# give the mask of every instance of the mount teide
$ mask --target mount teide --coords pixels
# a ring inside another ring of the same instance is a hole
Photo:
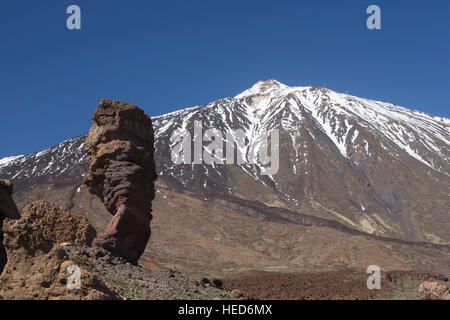
[[[326,228],[337,234],[335,239],[354,239],[356,246],[364,241],[393,243],[397,246],[407,246],[407,242],[429,243],[445,249],[450,243],[450,163],[450,119],[436,117],[390,104],[356,97],[317,87],[288,87],[274,80],[261,81],[233,98],[225,98],[203,106],[196,106],[152,118],[154,126],[157,170],[159,177],[155,211],[155,233],[148,253],[181,265],[183,257],[190,256],[190,266],[200,265],[213,256],[231,256],[234,248],[243,246],[250,250],[241,260],[240,269],[262,265],[291,269],[292,261],[299,258],[294,247],[302,248],[302,244],[294,244],[293,234],[317,226],[316,238]],[[0,177],[12,179],[16,186],[17,203],[21,206],[34,199],[43,198],[68,206],[75,213],[86,214],[96,229],[103,229],[108,215],[81,185],[86,168],[83,135],[34,154],[0,160]],[[244,153],[248,155],[250,145],[259,144],[262,130],[280,129],[280,168],[276,175],[262,175],[259,165],[174,165],[171,159],[172,144],[170,138],[175,129],[180,128],[193,132],[194,121],[201,121],[205,129],[214,128],[224,131],[244,129],[246,138]],[[284,239],[267,240],[268,229]],[[173,234],[165,234],[169,219]],[[270,259],[286,259],[286,263],[272,263]],[[191,250],[181,245],[192,240]],[[260,223],[261,230],[252,230]],[[162,236],[158,241],[158,226]],[[339,257],[338,261],[353,259]],[[169,253],[167,246],[175,247]],[[188,229],[194,233],[190,239]]]

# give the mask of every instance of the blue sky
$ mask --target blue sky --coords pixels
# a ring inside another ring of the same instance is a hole
[[[391,1],[333,0],[300,1],[230,0],[224,1],[196,0],[168,1],[108,0],[50,0],[40,1],[0,0],[0,157],[34,152],[89,130],[92,113],[101,98],[106,97],[136,103],[150,115],[157,115],[192,105],[201,105],[216,99],[235,95],[262,79],[274,78],[288,85],[324,85],[335,90],[393,103],[437,115],[449,117],[450,67],[450,0]],[[82,15],[82,30],[71,31],[66,28],[66,8],[72,4],[80,5]],[[381,6],[382,30],[366,29],[366,9],[371,3]]]

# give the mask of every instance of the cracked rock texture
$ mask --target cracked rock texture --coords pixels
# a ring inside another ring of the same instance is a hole
[[[94,112],[92,120],[92,126],[86,139],[85,146],[89,170],[84,181],[90,192],[99,197],[113,217],[108,226],[107,231],[94,240],[93,244],[103,248],[131,262],[136,262],[143,253],[151,234],[150,223],[152,219],[152,201],[155,196],[154,181],[157,177],[155,169],[154,152],[154,134],[151,120],[146,113],[133,104],[105,99],[103,99]]]
[[[15,219],[20,219],[20,214],[16,205],[12,197],[14,191],[12,183],[8,180],[0,180],[0,275],[1,275],[7,262],[7,253],[3,243],[4,238],[3,233],[3,222],[6,218]]]
[[[9,253],[9,260],[3,273],[0,277],[0,299],[92,299],[115,299],[116,295],[108,289],[99,277],[83,267],[80,268],[81,288],[77,290],[67,288],[67,282],[71,274],[69,267],[75,264],[70,258],[65,249],[68,243],[86,246],[95,238],[95,231],[88,223],[86,217],[71,215],[67,208],[57,206],[45,201],[39,201],[27,205],[22,211],[22,218],[15,221],[6,221],[5,226],[5,246]]]

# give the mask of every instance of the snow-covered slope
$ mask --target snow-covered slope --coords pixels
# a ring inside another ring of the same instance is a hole
[[[1,159],[0,160],[0,168],[3,167],[7,166],[9,163],[13,161],[18,159],[24,155],[17,155],[19,156],[14,156],[8,157]]]
[[[159,174],[178,183],[184,188],[203,194],[216,193],[227,193],[278,204],[282,201],[295,210],[307,213],[313,211],[320,215],[368,232],[395,235],[402,233],[415,240],[450,241],[449,222],[443,223],[439,237],[430,236],[435,231],[422,232],[426,219],[443,221],[449,217],[450,129],[450,119],[430,115],[391,104],[357,97],[327,89],[314,87],[289,87],[273,80],[259,82],[235,97],[222,99],[203,106],[198,106],[153,118],[155,127]],[[204,129],[216,128],[223,132],[239,129],[244,130],[247,143],[242,149],[248,158],[252,147],[261,143],[262,132],[280,129],[280,171],[276,174],[267,176],[261,174],[262,166],[246,164],[239,166],[243,175],[238,176],[225,165],[208,166],[174,165],[170,159],[170,152],[176,142],[169,142],[174,129],[184,129],[193,133],[193,121],[202,121]],[[274,192],[278,200],[263,195],[267,191],[260,191],[258,195],[251,195],[252,188],[239,189],[234,181],[241,179],[248,185],[245,175]]]
[[[72,183],[82,179],[81,174],[85,173],[86,167],[85,161],[86,157],[84,150],[84,145],[85,135],[69,139],[57,145],[32,154],[5,158],[0,160],[0,175],[5,176],[14,181],[16,185],[27,185],[31,186],[35,184]]]
[[[360,98],[326,89],[313,87],[289,87],[273,80],[259,82],[252,87],[233,98],[228,98],[213,102],[203,107],[197,106],[154,118],[156,136],[166,143],[175,128],[192,130],[193,120],[202,121],[206,130],[211,127],[223,130],[244,129],[248,142],[243,151],[249,156],[251,145],[257,145],[263,130],[270,131],[275,128],[281,128],[290,134],[297,160],[299,155],[299,128],[304,120],[314,123],[315,127],[327,135],[342,156],[351,159],[353,154],[360,148],[366,158],[371,156],[372,143],[365,138],[364,132],[370,132],[376,139],[372,142],[383,148],[391,156],[399,159],[405,154],[441,173],[448,175],[450,154],[450,119],[433,116],[387,103]],[[253,175],[260,169],[249,170]],[[277,122],[281,117],[281,126]],[[356,162],[361,160],[352,159]]]
[[[295,122],[302,120],[302,111],[309,113],[333,142],[343,156],[348,157],[349,153],[354,146],[354,142],[358,137],[359,132],[354,124],[361,126],[376,133],[378,137],[390,145],[406,152],[411,156],[434,169],[447,173],[448,168],[434,161],[436,155],[448,163],[450,151],[450,119],[432,116],[421,112],[408,109],[384,102],[370,100],[336,92],[332,90],[309,87],[288,87],[273,80],[259,82],[249,89],[234,97],[240,102],[247,106],[247,115],[258,125],[263,126],[285,109],[289,108],[290,115],[283,121],[283,128],[296,131]],[[367,145],[366,152],[369,146],[366,140]]]

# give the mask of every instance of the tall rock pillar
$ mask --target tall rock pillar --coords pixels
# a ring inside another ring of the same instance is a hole
[[[99,197],[113,217],[108,226],[106,233],[100,235],[93,241],[93,245],[100,246],[114,254],[121,256],[131,262],[136,262],[143,253],[151,234],[150,223],[152,216],[152,201],[155,195],[154,182],[157,177],[155,169],[154,152],[154,134],[151,120],[145,112],[133,104],[103,99],[94,112],[92,120],[92,126],[86,139],[85,148],[88,156],[87,161],[89,169],[84,181],[90,192]]]

